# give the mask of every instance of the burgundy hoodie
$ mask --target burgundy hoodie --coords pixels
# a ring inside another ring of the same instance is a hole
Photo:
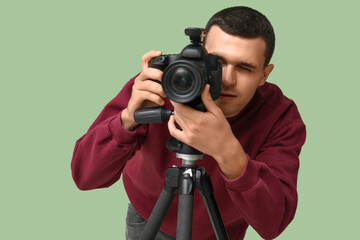
[[[297,204],[297,177],[299,166],[299,155],[306,136],[305,127],[294,102],[283,95],[281,91],[275,84],[266,83],[258,88],[254,96],[245,109],[238,115],[228,119],[234,134],[241,144],[248,156],[248,162],[243,175],[234,180],[229,180],[222,174],[216,161],[210,156],[204,154],[204,159],[198,161],[198,167],[204,167],[211,178],[217,203],[230,239],[243,239],[248,225],[252,226],[260,236],[266,239],[272,239],[278,236],[294,218]],[[135,77],[128,82],[117,96],[110,102],[106,106],[84,136],[76,142],[71,165],[73,178],[79,189],[84,190],[108,187],[117,181],[122,174],[125,188],[129,198],[135,209],[143,218],[148,219],[152,210],[163,187],[166,169],[174,165],[181,167],[181,160],[175,158],[175,153],[169,152],[166,147],[166,141],[171,137],[166,123],[158,124],[145,124],[141,125],[133,131],[128,131],[122,127],[120,119],[121,111],[126,107],[131,94]],[[197,189],[194,196],[193,226],[192,239],[198,240],[205,239],[216,239],[204,202]],[[176,236],[178,196],[176,196],[169,210],[160,230],[171,236]],[[174,109],[166,98],[165,108]]]

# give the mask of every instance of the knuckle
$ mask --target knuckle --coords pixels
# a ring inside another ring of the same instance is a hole
[[[136,96],[139,89],[139,85],[138,87],[139,84],[134,84],[132,87],[132,97]]]
[[[150,51],[146,53],[143,55],[142,56],[142,61],[148,61],[151,56],[155,54],[156,51],[154,50],[150,50]]]
[[[168,128],[170,135],[172,135],[172,137],[175,133],[172,125],[169,121]]]
[[[139,85],[139,83],[141,80],[140,74],[135,80],[133,85],[133,89],[138,83]]]
[[[154,94],[151,95],[151,100],[156,103],[158,103],[162,100],[161,99],[158,95]]]
[[[193,141],[194,137],[195,139],[196,134],[194,127],[189,127],[189,131],[188,131],[187,135],[190,141]]]
[[[135,80],[135,82],[138,82],[143,80],[146,76],[146,69],[143,69],[141,73],[139,75]]]
[[[196,126],[202,126],[206,124],[206,120],[205,119],[201,117],[202,118],[198,118],[194,120],[193,120]]]
[[[140,80],[136,82],[135,83],[132,88],[134,92],[135,89],[136,90],[140,90],[141,89],[142,81]]]
[[[147,78],[149,70],[148,68],[144,68],[141,73],[143,79]]]

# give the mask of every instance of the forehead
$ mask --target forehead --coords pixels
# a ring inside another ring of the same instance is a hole
[[[214,53],[222,57],[228,61],[242,61],[249,62],[257,66],[264,65],[265,59],[265,50],[266,46],[265,42],[262,37],[250,38],[245,38],[228,34],[220,29],[222,28],[215,25],[211,28],[206,37],[206,42],[205,47],[209,53]]]

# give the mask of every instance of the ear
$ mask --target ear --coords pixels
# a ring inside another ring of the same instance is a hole
[[[270,74],[274,68],[274,65],[273,64],[269,64],[269,65],[265,67],[263,74],[264,74],[262,80],[260,81],[259,86],[263,86],[261,85],[265,84],[266,81]]]

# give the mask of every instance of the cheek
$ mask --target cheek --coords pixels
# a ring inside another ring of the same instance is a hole
[[[249,81],[239,81],[236,87],[238,92],[240,95],[242,100],[245,101],[251,99],[255,92],[258,86],[258,82],[254,79],[246,79]]]
[[[237,82],[236,87],[239,92],[245,93],[254,88],[257,86],[257,83],[255,79],[250,77],[245,74],[238,74],[236,78],[237,80]]]

